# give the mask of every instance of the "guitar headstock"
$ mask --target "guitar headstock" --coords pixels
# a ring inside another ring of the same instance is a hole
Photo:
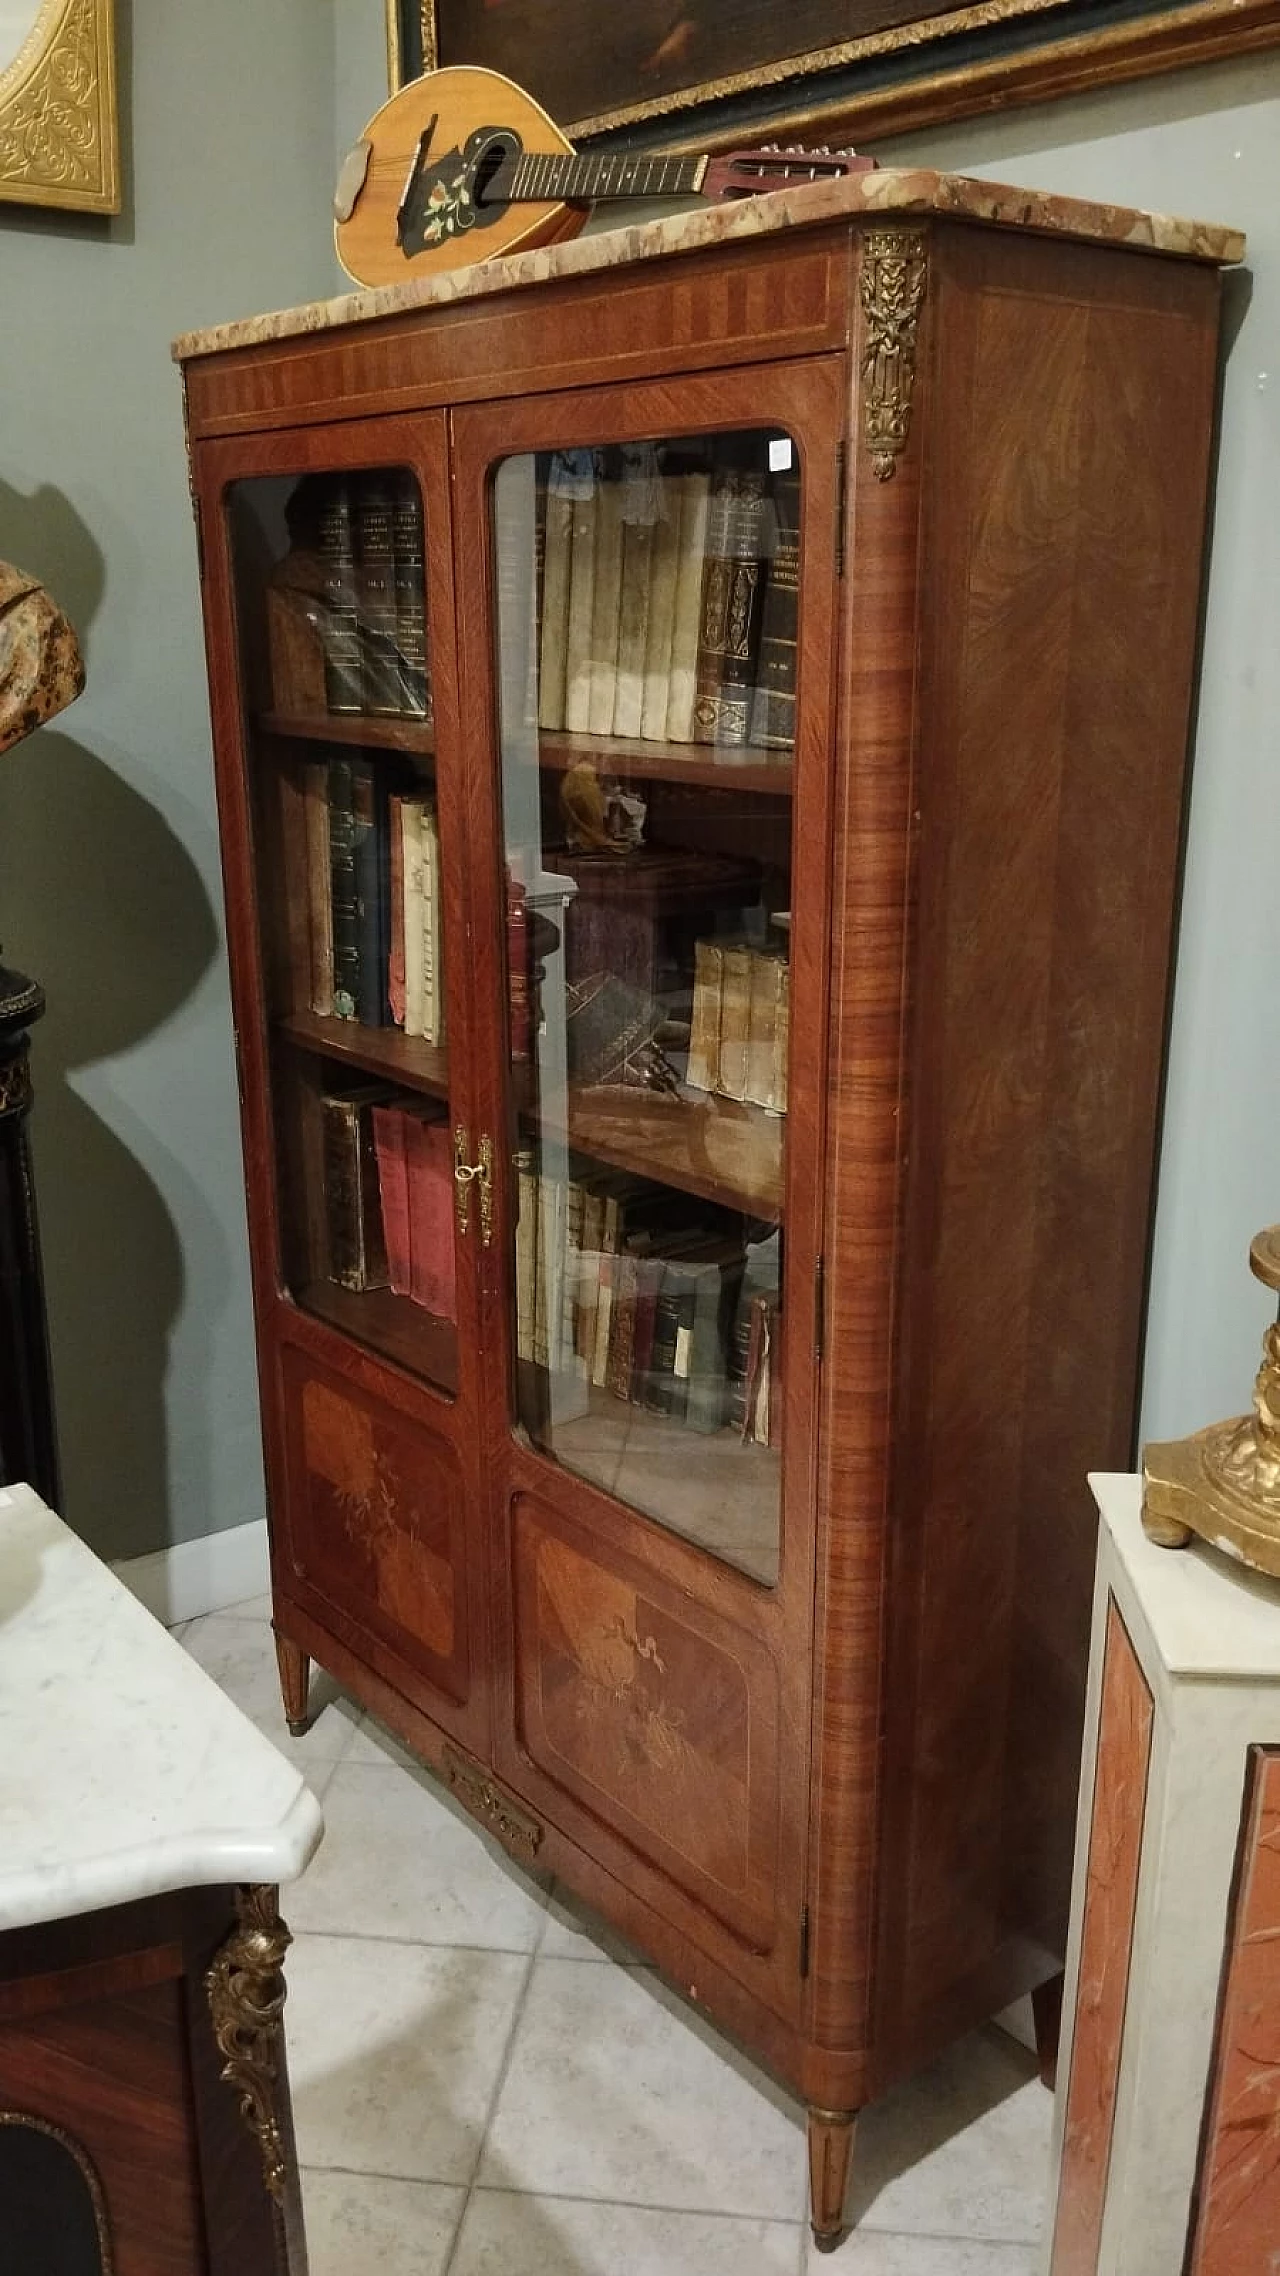
[[[753,195],[799,183],[838,178],[876,169],[877,160],[848,150],[788,148],[772,145],[710,157],[702,184],[702,195],[712,200]]]

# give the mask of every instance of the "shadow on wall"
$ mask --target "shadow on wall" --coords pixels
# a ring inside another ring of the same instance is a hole
[[[202,879],[165,819],[105,761],[66,731],[80,716],[76,706],[0,760],[0,936],[10,960],[45,987],[49,1009],[31,1037],[35,1104],[30,1127],[52,1348],[55,1397],[67,1517],[102,1553],[117,1557],[151,1549],[170,1538],[164,1393],[170,1333],[184,1298],[183,1252],[169,1208],[140,1159],[83,1096],[76,1077],[148,1037],[186,1001],[215,954],[218,934]],[[105,564],[93,538],[63,495],[46,486],[27,497],[0,482],[0,553],[44,580],[79,632],[93,688],[91,623],[102,596]],[[138,1118],[139,1144],[160,1153],[153,1132]],[[128,1070],[114,1069],[111,1085],[127,1101]],[[116,1120],[129,1128],[127,1104]]]

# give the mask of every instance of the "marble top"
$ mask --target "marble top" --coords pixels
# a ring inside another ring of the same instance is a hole
[[[1198,1539],[1179,1551],[1149,1543],[1140,1525],[1142,1478],[1129,1474],[1099,1474],[1090,1479],[1106,1529],[1141,1605],[1163,1663],[1172,1675],[1190,1678],[1226,1678],[1280,1682],[1280,1582],[1252,1571]]]
[[[568,242],[471,264],[397,285],[366,290],[181,335],[172,346],[177,361],[315,332],[729,242],[841,219],[931,214],[1024,229],[1055,236],[1110,243],[1217,264],[1232,264],[1244,258],[1244,235],[1228,227],[923,169],[882,168],[857,175],[695,208],[655,221],[582,235]]]
[[[256,1729],[109,1570],[26,1485],[0,1489],[0,1931],[198,1885],[289,1882],[304,1869],[322,1837],[321,1810],[295,1767]]]

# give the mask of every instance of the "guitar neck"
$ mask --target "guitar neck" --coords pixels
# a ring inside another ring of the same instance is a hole
[[[611,154],[541,153],[524,151],[518,159],[507,195],[514,202],[590,203],[599,199],[691,196],[700,192],[708,163],[707,156],[615,152]]]

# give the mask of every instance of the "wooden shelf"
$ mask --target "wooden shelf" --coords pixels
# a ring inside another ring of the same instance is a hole
[[[410,1089],[443,1099],[448,1097],[448,1052],[417,1037],[407,1037],[398,1027],[372,1028],[355,1021],[327,1018],[308,1012],[290,1014],[276,1023],[274,1033],[294,1045],[383,1077]]]
[[[546,769],[562,771],[584,760],[593,761],[621,778],[665,780],[724,790],[743,790],[790,799],[794,772],[790,757],[743,746],[718,759],[709,746],[684,743],[670,743],[617,737],[553,732],[540,736],[539,763]]]
[[[436,1317],[422,1306],[385,1288],[355,1292],[329,1280],[316,1280],[294,1291],[298,1306],[452,1396],[457,1392],[457,1332],[453,1323]]]
[[[274,736],[402,751],[418,756],[433,756],[435,747],[434,726],[417,719],[387,715],[267,712],[258,719],[259,729]]]
[[[566,1139],[573,1148],[601,1162],[755,1217],[778,1222],[783,1207],[783,1145],[786,1120],[759,1107],[700,1092],[687,1092],[678,1097],[631,1087],[570,1085],[568,1122],[549,1111],[530,1111],[529,1118]]]

